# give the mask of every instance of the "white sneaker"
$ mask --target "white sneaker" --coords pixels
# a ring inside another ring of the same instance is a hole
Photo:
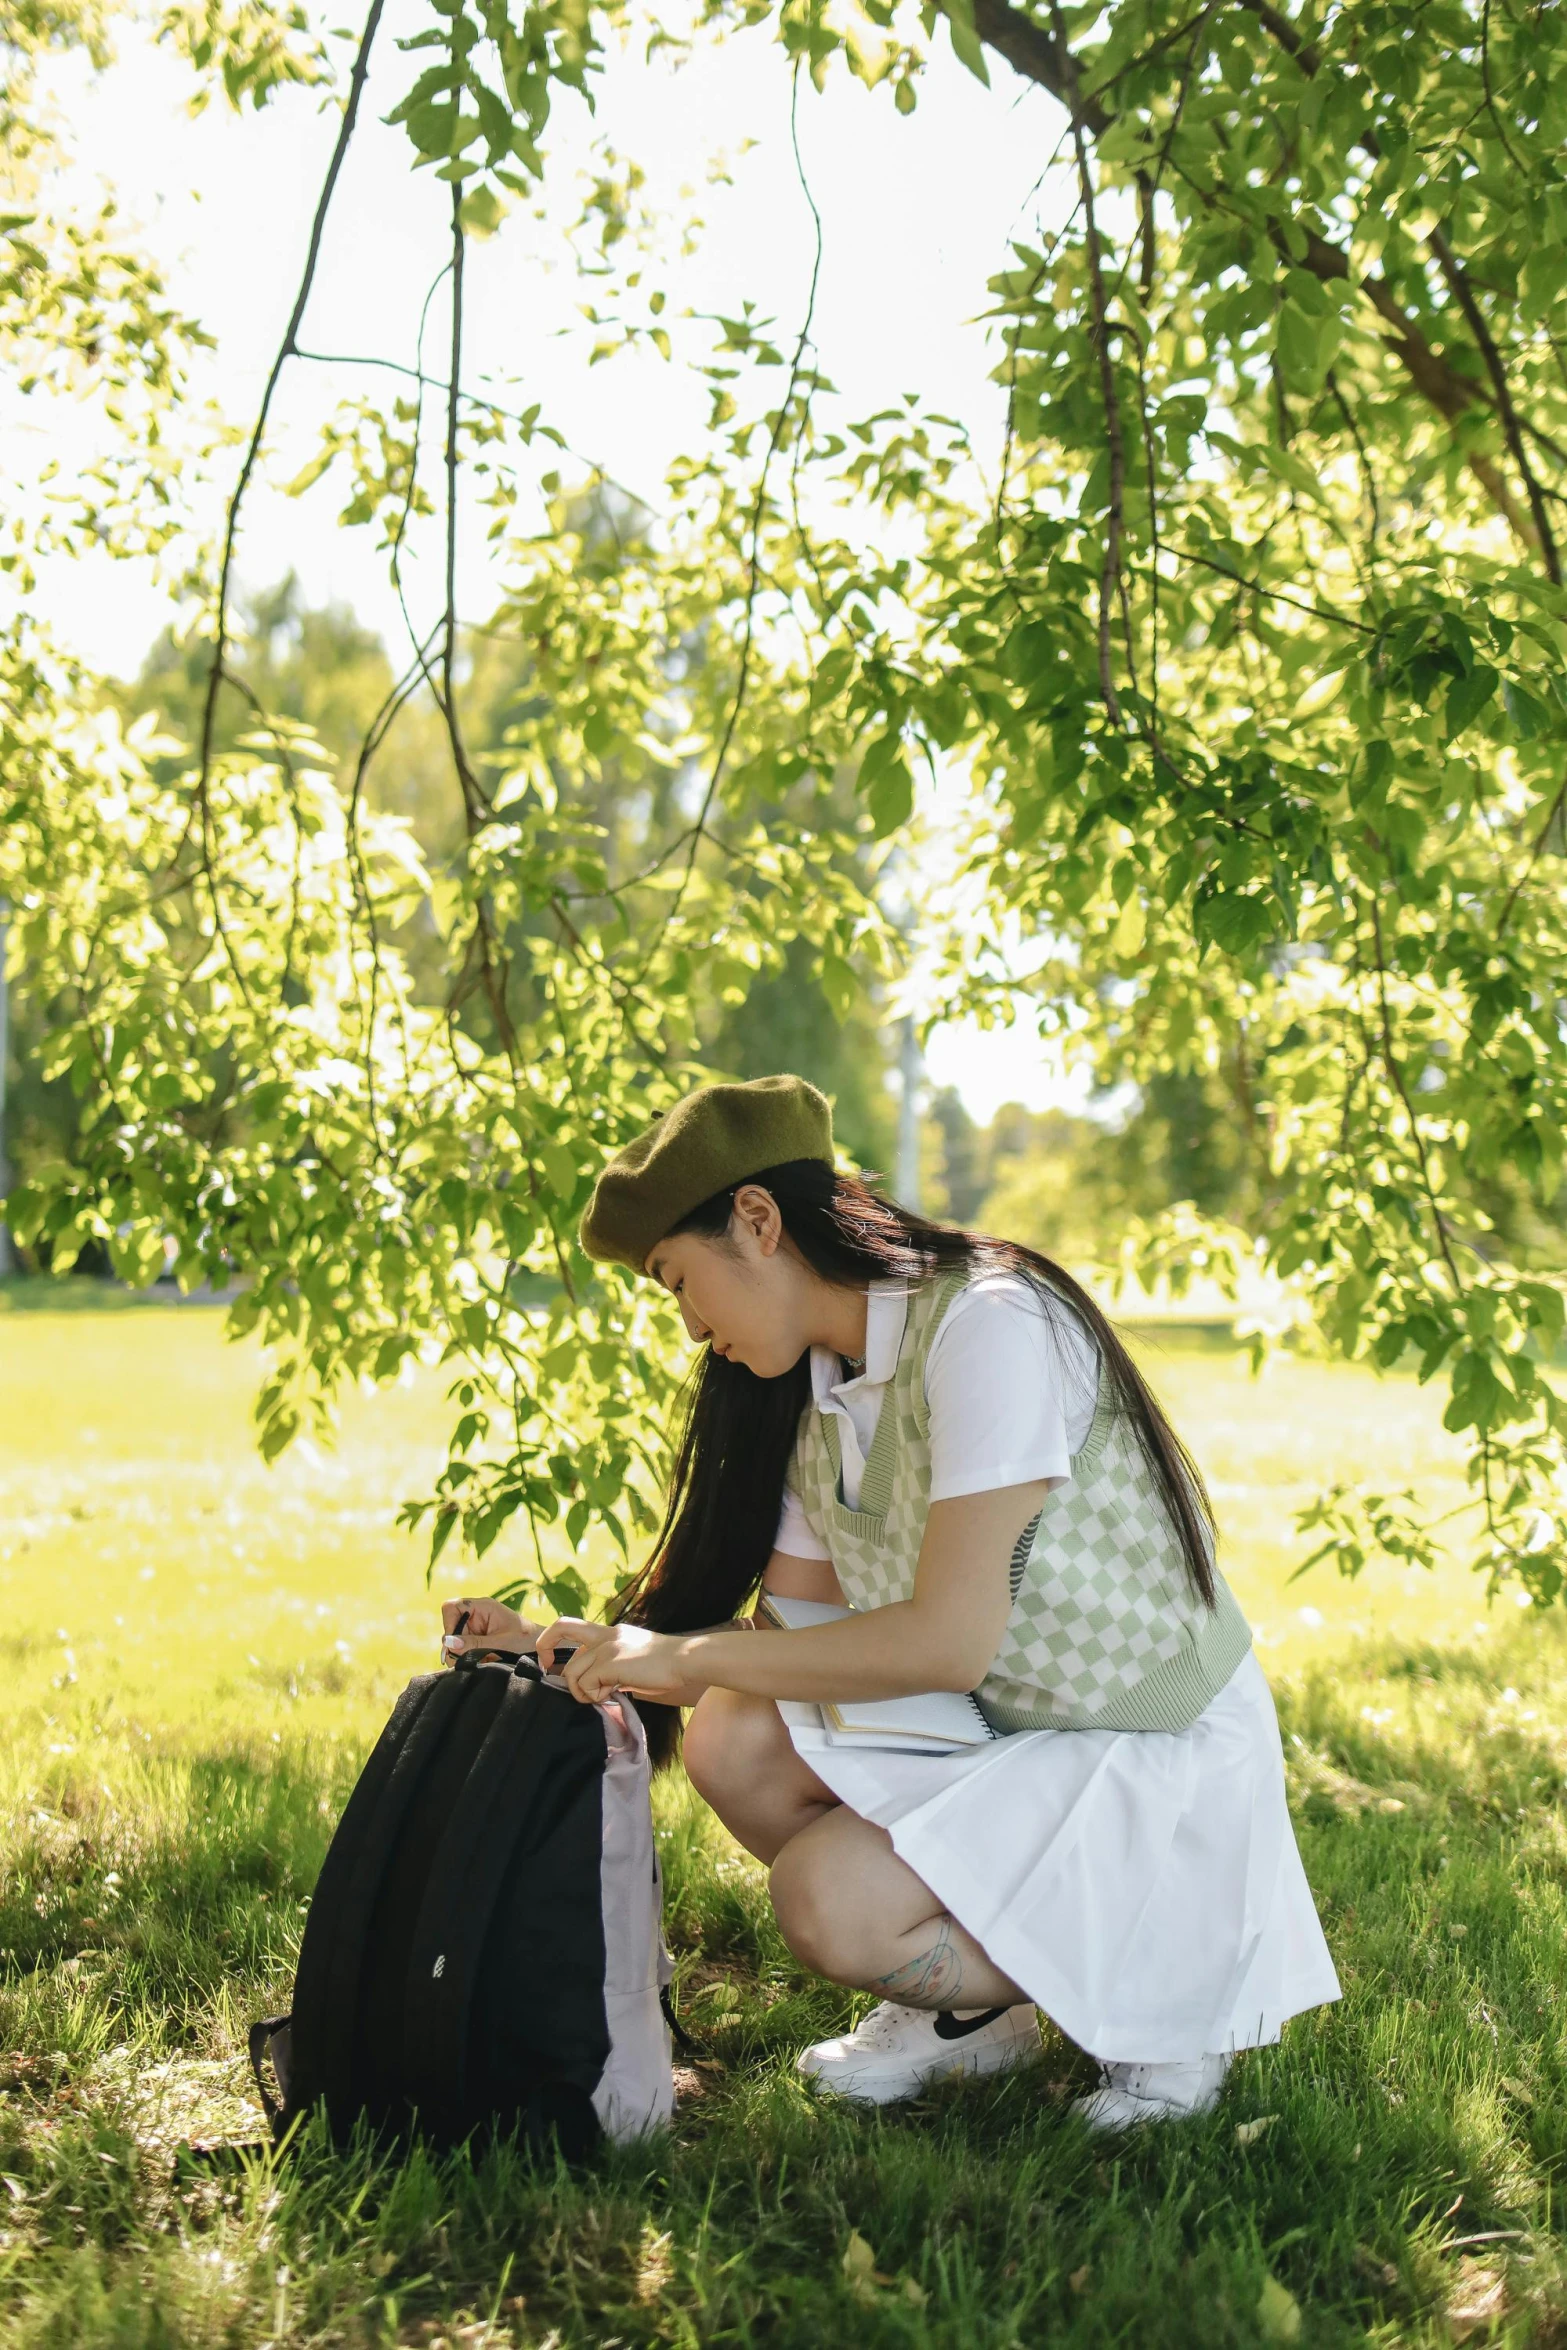
[[[852,2100],[881,2105],[914,2096],[930,2081],[951,2074],[988,2074],[1035,2055],[1041,2046],[1037,2012],[1032,2003],[967,2013],[929,2011],[885,2001],[874,2008],[853,2033],[810,2046],[797,2060],[797,2069],[821,2089]]]
[[[1107,2063],[1101,2065],[1103,2086],[1096,2092],[1074,2101],[1073,2110],[1097,2131],[1124,2130],[1150,2121],[1189,2118],[1209,2112],[1216,2104],[1232,2059],[1224,2055],[1207,2055],[1198,2062],[1155,2064]]]

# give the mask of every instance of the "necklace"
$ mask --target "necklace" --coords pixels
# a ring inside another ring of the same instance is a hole
[[[866,1357],[843,1354],[840,1358],[851,1378],[863,1376],[866,1368]]]

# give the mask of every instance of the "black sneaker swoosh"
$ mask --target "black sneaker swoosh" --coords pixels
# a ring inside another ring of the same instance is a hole
[[[944,2041],[960,2040],[983,2029],[1008,2012],[1007,2007],[999,2006],[962,2019],[950,2011],[937,2012],[934,2021],[934,2030],[937,2037]]]

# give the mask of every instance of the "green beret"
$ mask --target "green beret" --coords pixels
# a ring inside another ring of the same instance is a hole
[[[825,1096],[800,1077],[784,1074],[741,1084],[713,1084],[694,1091],[616,1155],[601,1173],[581,1226],[581,1245],[592,1259],[624,1262],[640,1273],[652,1248],[703,1201],[770,1168],[806,1158],[834,1163],[831,1108]]]

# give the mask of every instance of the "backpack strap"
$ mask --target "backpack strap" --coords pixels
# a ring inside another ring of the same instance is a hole
[[[659,2005],[673,2040],[680,2053],[694,2059],[701,2055],[702,2045],[684,2027],[674,2007],[670,1985],[666,1983],[659,1988]]]
[[[404,2059],[410,2096],[427,2128],[450,2139],[462,2138],[469,2126],[468,2049],[475,1986],[499,1894],[548,1774],[561,1766],[562,1745],[552,1728],[576,1737],[605,1736],[597,1715],[562,1692],[542,1686],[536,1667],[512,1675],[487,1737],[474,1762],[426,1889],[409,1963],[404,2019]]]
[[[279,2140],[286,2125],[286,2088],[281,2099],[269,2088],[263,2068],[274,2036],[288,2028],[291,2022],[289,2013],[260,2019],[251,2025],[248,2036],[248,2057],[262,2106],[275,2142]]]
[[[413,1796],[464,1695],[466,1686],[453,1676],[439,1673],[416,1677],[403,1692],[347,1804],[327,1854],[311,1904],[296,1975],[292,2041],[292,2077],[286,2105],[290,2113],[324,2097],[334,2129],[349,2127],[353,2109],[354,2027],[369,1924],[382,1877]]]

